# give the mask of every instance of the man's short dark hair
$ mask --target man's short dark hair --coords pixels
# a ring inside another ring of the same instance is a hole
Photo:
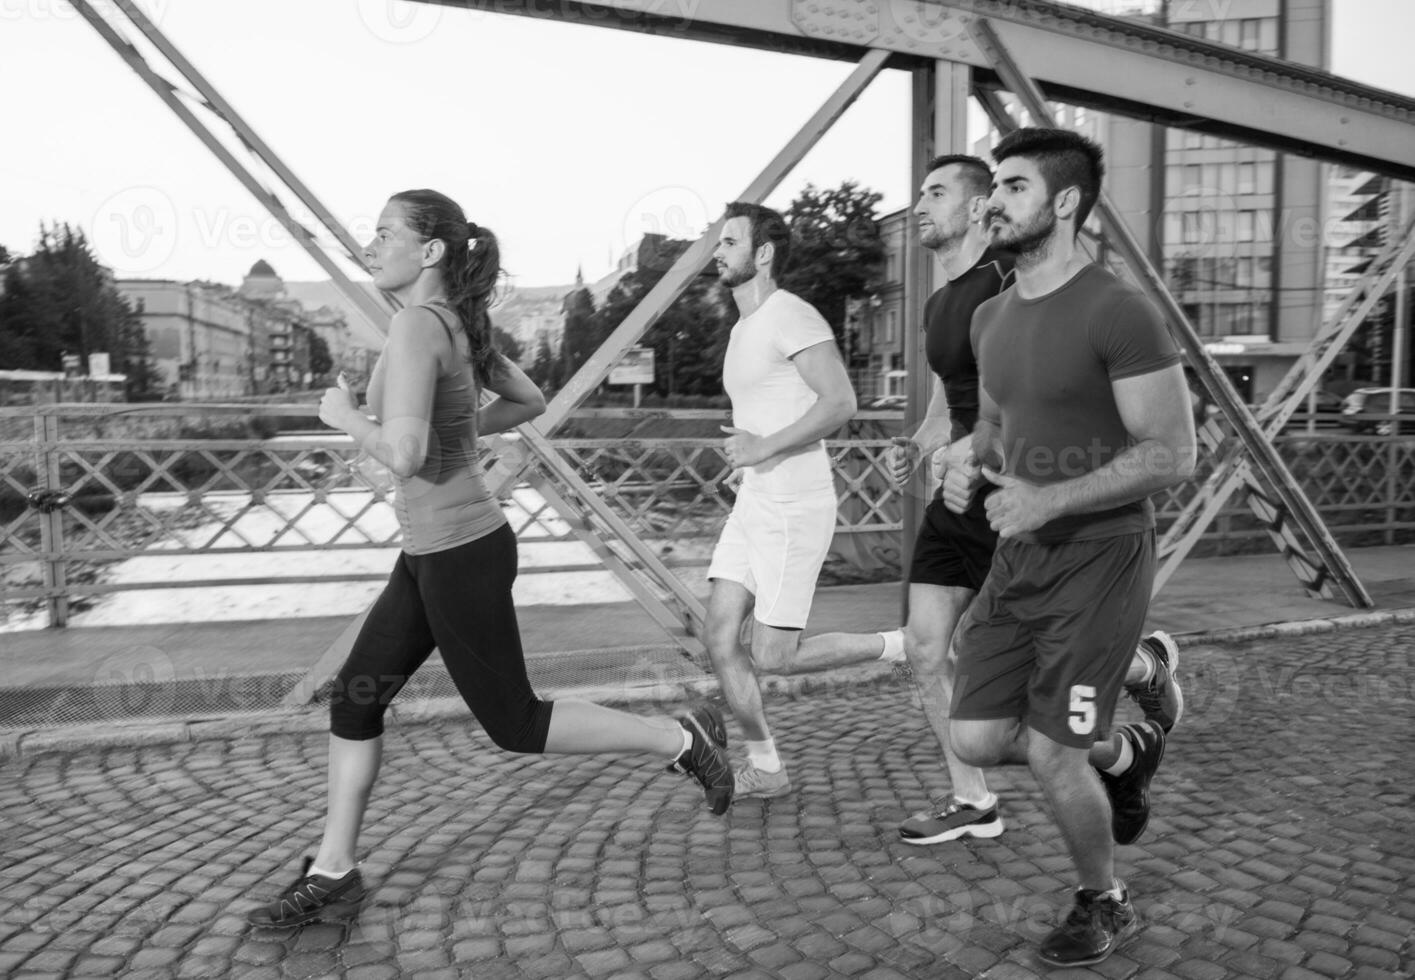
[[[745,217],[749,220],[750,246],[753,252],[762,245],[769,243],[774,247],[772,263],[769,272],[774,280],[785,270],[790,257],[791,234],[788,224],[779,212],[761,205],[740,201],[727,204],[725,219]]]
[[[960,177],[970,198],[980,196],[986,197],[990,195],[993,175],[985,161],[978,157],[964,154],[947,154],[934,157],[928,164],[926,174],[947,166],[956,165],[960,168]]]
[[[991,153],[998,164],[1013,156],[1024,157],[1035,161],[1045,182],[1048,195],[1053,199],[1067,187],[1076,186],[1080,193],[1080,203],[1077,209],[1075,227],[1078,234],[1099,198],[1102,179],[1104,175],[1103,151],[1100,145],[1081,134],[1069,130],[1027,127],[1017,129],[1003,138]]]

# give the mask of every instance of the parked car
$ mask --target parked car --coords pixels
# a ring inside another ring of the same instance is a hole
[[[1359,433],[1366,432],[1389,436],[1397,431],[1415,432],[1415,388],[1400,388],[1398,418],[1390,418],[1393,388],[1360,388],[1348,395],[1342,407],[1342,419],[1351,431]]]
[[[1336,428],[1342,426],[1345,421],[1342,413],[1345,406],[1345,400],[1336,394],[1323,390],[1318,390],[1315,394],[1315,412],[1308,413],[1308,406],[1314,402],[1305,397],[1287,423],[1286,429],[1290,431]]]

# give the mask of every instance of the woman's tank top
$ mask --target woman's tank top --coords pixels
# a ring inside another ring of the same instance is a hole
[[[461,360],[449,315],[434,305],[423,305],[440,321],[452,344],[454,355],[461,362],[454,371],[438,376],[434,392],[426,460],[420,470],[410,478],[397,477],[394,507],[401,527],[403,552],[415,555],[444,551],[487,535],[507,522],[496,500],[486,486],[478,452],[477,413],[479,394],[471,364]],[[375,368],[376,381],[370,384],[369,404],[374,414],[383,420],[381,364]]]

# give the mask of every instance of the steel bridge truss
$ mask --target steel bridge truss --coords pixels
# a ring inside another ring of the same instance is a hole
[[[1415,101],[1332,75],[1136,22],[1042,0],[591,0],[549,3],[532,0],[421,0],[506,14],[538,17],[858,62],[856,67],[739,197],[759,203],[771,193],[887,65],[912,71],[914,120],[910,151],[917,186],[926,161],[937,152],[966,152],[966,103],[974,95],[1003,131],[1016,125],[994,92],[1009,89],[1039,124],[1051,121],[1047,98],[1347,164],[1406,180],[1415,179]],[[1104,198],[1098,209],[1106,236],[1151,298],[1159,304],[1234,437],[1212,422],[1201,437],[1220,461],[1163,539],[1160,588],[1225,503],[1241,487],[1306,589],[1333,599],[1333,584],[1354,607],[1373,604],[1349,563],[1269,442],[1415,252],[1415,229],[1375,261],[1254,418],[1216,363],[1113,207]],[[700,655],[704,606],[548,440],[709,262],[721,218],[676,263],[551,401],[543,417],[516,430],[518,437],[489,439],[497,458],[488,482],[502,496],[526,479],[689,656]],[[361,247],[243,118],[130,0],[72,0],[85,20],[304,248],[365,317],[353,326],[381,344],[392,308],[354,283],[333,258],[337,250],[362,270]],[[920,315],[932,276],[927,256],[910,235],[905,254],[906,317]],[[359,616],[289,699],[306,700],[341,661],[364,618]],[[918,421],[928,392],[927,373],[917,343],[906,349],[910,395],[906,421]],[[281,193],[300,203],[338,246],[329,245],[293,216]],[[126,36],[136,28],[179,84],[162,73]],[[905,498],[905,547],[917,522],[916,504]],[[245,162],[217,135],[224,131],[249,152]]]

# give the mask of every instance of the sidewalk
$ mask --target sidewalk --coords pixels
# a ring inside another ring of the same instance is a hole
[[[218,675],[253,676],[293,674],[309,668],[349,622],[347,616],[307,619],[81,628],[0,634],[1,689],[41,688],[204,678]],[[1152,604],[1148,627],[1188,635],[1278,623],[1346,617],[1362,612],[1340,602],[1308,598],[1279,555],[1187,560]],[[672,642],[633,601],[617,603],[523,606],[518,613],[525,650],[532,659],[575,651],[606,650],[673,650]],[[902,590],[898,583],[820,588],[808,633],[891,629],[899,624]],[[1375,612],[1415,608],[1415,545],[1348,550],[1348,557],[1376,603]]]
[[[320,732],[243,732],[240,737],[24,756],[4,764],[0,799],[0,976],[21,980],[80,977],[394,980],[398,978],[732,980],[1024,980],[1099,977],[1111,980],[1378,980],[1415,975],[1410,727],[1415,623],[1183,649],[1188,707],[1153,786],[1153,819],[1139,843],[1117,849],[1117,871],[1130,887],[1145,927],[1096,970],[1046,970],[1034,949],[1069,906],[1073,874],[1036,782],[1023,768],[991,771],[1006,830],[1000,838],[918,847],[900,841],[896,824],[948,785],[910,686],[847,685],[767,702],[795,792],[778,800],[737,802],[723,818],[710,816],[694,783],[651,758],[510,756],[463,717],[389,728],[383,777],[365,822],[361,869],[371,893],[354,916],[288,933],[249,927],[243,916],[287,885],[319,840],[326,736]],[[729,722],[730,743],[740,752],[741,729]]]

